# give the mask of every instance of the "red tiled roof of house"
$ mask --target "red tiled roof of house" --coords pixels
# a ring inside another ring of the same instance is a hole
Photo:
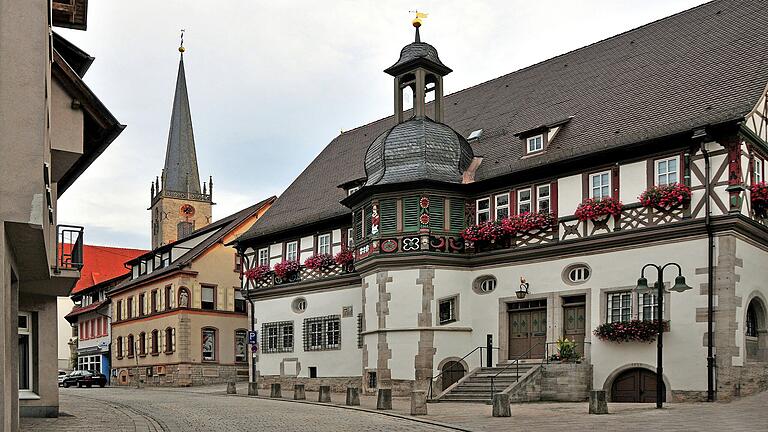
[[[146,250],[90,245],[83,245],[83,267],[81,270],[81,276],[70,294],[75,294],[101,282],[103,282],[128,273],[129,270],[125,268],[124,263],[147,252]],[[65,244],[65,248],[71,245]]]

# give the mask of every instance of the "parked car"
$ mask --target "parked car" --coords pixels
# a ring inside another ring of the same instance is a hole
[[[80,387],[84,386],[89,388],[96,384],[100,387],[104,387],[107,382],[107,377],[103,374],[93,371],[79,370],[81,371],[75,371],[65,376],[63,380],[60,382],[60,386],[67,388],[73,385]]]
[[[58,385],[61,387],[64,379],[68,374],[66,371],[62,370],[58,370]]]

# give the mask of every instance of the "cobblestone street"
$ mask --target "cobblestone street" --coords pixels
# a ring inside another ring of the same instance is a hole
[[[537,403],[512,405],[512,418],[492,418],[488,405],[446,403],[429,405],[430,415],[413,419],[408,416],[409,403],[408,399],[396,398],[393,402],[394,410],[385,414],[370,411],[375,405],[375,398],[367,396],[361,397],[362,409],[342,409],[344,394],[332,394],[333,405],[289,402],[290,392],[284,392],[285,400],[280,401],[245,396],[245,386],[238,386],[238,396],[226,395],[222,386],[177,389],[127,389],[123,388],[61,389],[61,416],[57,419],[22,419],[22,431],[52,431],[217,431],[440,431],[457,430],[480,431],[587,430],[639,431],[656,430],[672,431],[709,430],[748,431],[765,430],[768,423],[768,392],[729,403],[706,404],[702,403],[671,404],[661,411],[655,410],[651,404],[610,404],[611,416],[589,416],[586,403]],[[307,392],[308,401],[317,400],[317,393]]]

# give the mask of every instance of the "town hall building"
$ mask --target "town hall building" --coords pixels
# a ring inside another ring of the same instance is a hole
[[[446,96],[443,83],[452,71],[434,46],[422,41],[417,18],[415,41],[403,47],[398,60],[384,71],[394,80],[394,115],[345,132],[334,138],[235,245],[243,257],[242,293],[254,300],[260,351],[254,356],[262,389],[272,382],[332,385],[338,391],[351,384],[369,392],[385,389],[404,395],[423,389],[434,400],[489,400],[492,392],[506,391],[515,400],[584,400],[589,389],[605,389],[613,402],[652,402],[656,400],[656,330],[660,318],[665,329],[662,397],[668,401],[727,399],[768,389],[768,206],[768,189],[764,181],[768,139],[766,51],[768,8],[757,2],[714,1]],[[643,268],[648,264],[669,265],[660,282],[666,287],[662,300],[656,297],[657,272]],[[412,109],[403,109],[412,94]]]

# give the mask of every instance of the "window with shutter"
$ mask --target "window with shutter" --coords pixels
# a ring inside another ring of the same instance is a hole
[[[372,234],[371,225],[372,227],[372,206],[369,204],[364,207],[364,214],[365,220],[364,224],[365,226],[365,235],[367,236]]]
[[[431,195],[430,200],[429,210],[430,220],[429,226],[431,230],[444,231],[445,227],[445,206],[444,197],[432,196]]]
[[[355,212],[354,221],[354,225],[355,239],[357,240],[361,240],[362,238],[362,224],[363,212],[361,208],[356,214]]]
[[[411,232],[418,231],[419,225],[419,197],[415,196],[411,197],[403,198],[403,232]]]
[[[397,230],[397,202],[393,199],[380,200],[380,232],[383,234],[394,234]]]
[[[456,198],[452,198],[450,201],[450,229],[453,231],[459,231],[464,229],[465,204],[463,200]]]

